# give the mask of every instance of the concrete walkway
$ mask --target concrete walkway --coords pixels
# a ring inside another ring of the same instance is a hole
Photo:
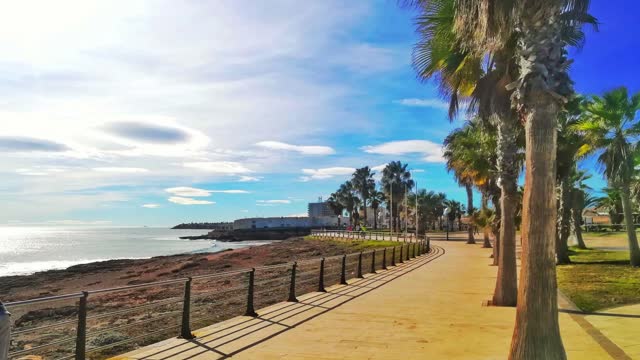
[[[433,242],[433,252],[396,267],[352,281],[348,285],[329,288],[327,293],[312,293],[299,297],[300,303],[282,303],[260,310],[258,318],[239,317],[193,332],[198,337],[193,340],[172,339],[133,351],[116,359],[217,359],[231,357],[241,359],[503,359],[508,353],[515,315],[515,308],[485,307],[481,304],[491,297],[497,268],[490,266],[490,250],[458,242]],[[563,340],[570,359],[592,359],[631,358],[617,356],[592,333],[575,319],[575,314],[561,313],[560,318]]]

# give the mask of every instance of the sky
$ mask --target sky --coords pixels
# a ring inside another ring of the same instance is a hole
[[[378,171],[392,159],[407,162],[419,187],[444,193],[461,201],[466,195],[444,168],[441,144],[448,132],[464,123],[462,118],[449,123],[444,102],[433,83],[418,82],[410,62],[415,37],[412,11],[398,8],[395,0],[350,1],[330,0],[300,3],[292,0],[248,1],[41,1],[6,2],[0,15],[0,122],[0,224],[127,225],[167,226],[190,221],[227,221],[243,217],[305,215],[308,202],[329,196],[357,167],[370,166]],[[640,92],[638,59],[640,39],[633,30],[640,4],[619,1],[593,1],[591,11],[601,22],[599,33],[588,30],[585,48],[571,52],[575,62],[570,71],[579,92],[596,94],[623,85]],[[598,190],[605,183],[595,174],[590,185]]]

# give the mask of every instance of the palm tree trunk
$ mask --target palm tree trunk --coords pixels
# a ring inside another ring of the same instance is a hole
[[[491,248],[492,246],[490,240],[488,231],[488,227],[483,228],[483,248]],[[482,193],[481,198],[481,207],[484,211],[487,207],[487,197],[485,193]]]
[[[474,244],[476,243],[474,237],[473,231],[473,227],[471,225],[471,217],[473,213],[474,209],[473,208],[473,192],[471,184],[465,184],[465,186],[467,197],[467,204],[468,226],[468,237],[467,244]]]
[[[630,252],[630,262],[632,266],[636,267],[640,266],[640,251],[633,221],[633,217],[632,213],[633,209],[630,200],[629,184],[623,184],[621,191],[621,195],[625,222],[626,227]]]
[[[498,123],[498,158],[497,165],[500,178],[501,191],[500,204],[500,220],[498,260],[497,258],[498,271],[492,304],[498,306],[515,306],[517,302],[517,276],[516,253],[516,236],[515,219],[518,199],[517,188],[518,166],[516,157],[517,151],[517,131],[515,119],[504,116]]]
[[[501,236],[500,218],[497,217],[501,214],[501,207],[499,199],[492,196],[492,201],[494,206],[496,219],[495,217],[491,227],[495,239],[493,249],[493,266],[499,266],[499,260],[502,254],[500,245],[502,240]]]
[[[556,250],[557,264],[567,264],[571,263],[568,253],[568,239],[570,232],[570,218],[571,214],[570,201],[570,193],[571,191],[568,176],[561,180],[561,191],[559,216],[558,233],[556,237]]]
[[[367,198],[365,197],[363,197],[363,212],[364,220],[363,222],[365,227],[368,226],[367,209]]]
[[[523,197],[522,248],[520,281],[517,303],[516,321],[508,360],[567,360],[559,329],[554,241],[555,237],[557,212],[555,191],[556,169],[558,99],[551,94],[559,83],[570,88],[563,80],[569,80],[565,72],[563,43],[560,35],[560,27],[557,17],[561,10],[559,6],[553,6],[545,2],[532,10],[530,18],[524,19],[518,45],[518,60],[524,85],[519,90],[520,113],[525,121],[526,159],[525,191]],[[546,75],[539,70],[545,68]]]
[[[377,207],[373,209],[374,211],[374,229],[377,229],[377,225],[378,209]]]
[[[580,190],[573,189],[572,194],[572,216],[574,231],[576,237],[577,243],[578,248],[583,249],[587,249],[586,245],[584,242],[582,235],[581,223],[582,217],[582,208],[584,200],[583,196],[583,192]]]

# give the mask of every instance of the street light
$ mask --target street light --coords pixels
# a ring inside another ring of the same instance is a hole
[[[449,207],[446,207],[443,212],[443,216],[445,217],[446,231],[446,239],[448,242],[449,238],[449,225],[448,216],[451,210],[450,211]]]

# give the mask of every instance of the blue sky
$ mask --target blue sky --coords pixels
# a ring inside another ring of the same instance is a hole
[[[367,165],[378,168],[394,159],[409,163],[420,187],[443,192],[462,201],[464,194],[443,167],[440,144],[450,130],[461,125],[463,120],[448,123],[445,104],[431,84],[419,84],[409,63],[415,39],[411,11],[397,8],[395,0],[345,2],[328,0],[301,5],[293,0],[262,2],[225,1],[215,2],[185,1],[107,1],[13,2],[0,15],[0,39],[5,49],[0,57],[0,177],[0,224],[54,224],[169,225],[186,221],[221,221],[243,217],[303,214],[308,202],[329,194],[357,167]],[[633,28],[639,5],[627,0],[615,5],[593,1],[592,12],[602,23],[599,34],[589,31],[585,48],[574,54],[576,62],[571,70],[578,92],[599,93],[622,84],[639,92],[637,59],[640,40]],[[591,181],[594,188],[603,186],[599,174]]]

